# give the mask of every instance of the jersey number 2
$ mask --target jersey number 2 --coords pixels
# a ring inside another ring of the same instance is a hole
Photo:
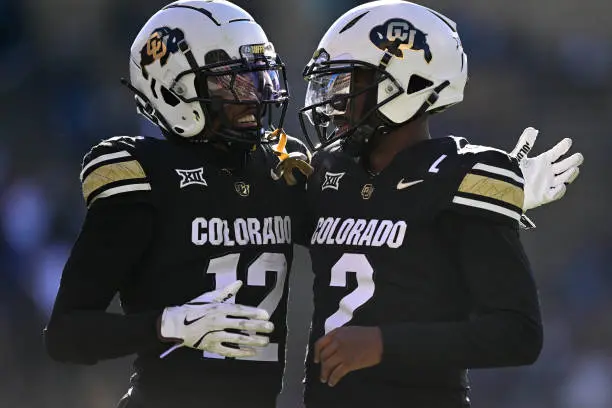
[[[246,275],[246,285],[251,286],[265,286],[266,282],[266,272],[269,271],[276,273],[276,281],[274,287],[256,307],[264,309],[272,316],[282,298],[287,274],[287,261],[285,255],[281,253],[270,253],[266,252],[257,257],[249,266]],[[215,275],[215,289],[222,288],[237,280],[237,271],[240,254],[230,254],[216,258],[210,260],[206,273]],[[244,360],[267,361],[278,361],[278,349],[279,345],[276,343],[269,343],[266,347],[258,349],[257,354],[252,357],[240,358]],[[214,353],[204,352],[204,357],[222,359],[225,357]],[[231,297],[228,302],[235,303],[235,297]]]
[[[366,256],[362,254],[346,253],[335,263],[331,270],[330,286],[339,287],[347,287],[347,276],[349,272],[355,273],[357,281],[357,287],[339,301],[339,309],[325,320],[325,334],[336,328],[344,325],[352,319],[355,310],[367,302],[374,295],[375,285],[373,279],[373,275],[374,271]]]

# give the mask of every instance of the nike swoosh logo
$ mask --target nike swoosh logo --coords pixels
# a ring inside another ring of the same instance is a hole
[[[204,315],[201,316],[197,318],[192,320],[188,320],[186,316],[184,319],[184,325],[187,326],[192,324],[200,320],[206,316]]]
[[[401,190],[412,186],[420,183],[424,181],[423,179],[409,182],[404,182],[404,179],[402,179],[398,182],[397,186],[397,190]]]

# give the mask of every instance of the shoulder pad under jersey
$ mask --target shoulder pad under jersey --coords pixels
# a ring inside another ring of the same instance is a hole
[[[94,146],[83,158],[82,167],[80,178],[82,185],[82,193],[88,207],[96,200],[122,194],[126,194],[137,191],[151,191],[151,184],[142,166],[137,157],[137,143],[145,139],[141,137],[133,137],[121,136],[107,139]]]

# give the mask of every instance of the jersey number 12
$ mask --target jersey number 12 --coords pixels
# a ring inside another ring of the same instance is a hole
[[[271,317],[282,299],[287,273],[287,261],[284,253],[271,253],[265,252],[258,256],[249,266],[246,273],[246,285],[251,286],[265,286],[266,282],[266,272],[269,271],[273,272],[277,275],[274,287],[256,307],[265,309]],[[209,263],[206,273],[215,275],[215,288],[222,288],[232,283],[238,279],[237,274],[238,265],[240,254],[230,254],[212,259]],[[278,349],[279,345],[276,343],[269,343],[266,347],[257,349],[257,354],[252,357],[240,358],[244,360],[267,361],[278,361]],[[222,359],[226,357],[210,352],[204,352],[204,357]],[[228,302],[235,303],[235,297],[228,299]]]

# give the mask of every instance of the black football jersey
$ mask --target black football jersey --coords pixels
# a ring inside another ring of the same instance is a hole
[[[502,151],[468,144],[464,138],[447,137],[424,141],[399,153],[391,164],[378,175],[370,175],[356,159],[345,154],[338,143],[316,153],[313,158],[314,173],[308,181],[307,191],[311,222],[314,227],[308,242],[314,271],[314,309],[306,371],[306,401],[326,401],[327,394],[340,393],[359,395],[359,391],[373,389],[384,384],[407,389],[411,387],[448,387],[460,389],[466,386],[464,370],[403,370],[400,366],[390,370],[382,365],[350,373],[333,389],[319,382],[320,365],[313,363],[313,344],[318,339],[335,328],[346,325],[377,326],[399,322],[437,322],[466,320],[470,312],[470,303],[455,261],[448,256],[438,231],[437,223],[442,213],[449,212],[484,218],[496,223],[516,225],[522,213],[524,181],[517,162]]]
[[[272,140],[244,155],[224,152],[208,144],[172,143],[166,140],[141,137],[117,137],[100,142],[84,159],[81,176],[84,197],[89,207],[111,197],[122,196],[127,200],[146,201],[155,208],[153,237],[145,255],[133,268],[133,272],[120,290],[121,305],[126,314],[139,313],[185,303],[205,292],[221,288],[238,279],[244,283],[233,302],[264,308],[270,313],[275,329],[271,336],[270,344],[253,357],[245,359],[230,359],[188,348],[180,348],[162,360],[158,356],[170,346],[160,344],[160,349],[140,354],[135,363],[139,382],[143,384],[155,377],[158,383],[163,376],[183,376],[210,382],[219,372],[245,376],[270,377],[280,390],[285,348],[288,277],[292,259],[292,225],[304,187],[289,186],[282,180],[274,180],[270,171],[279,161],[274,151],[279,140]],[[306,148],[296,139],[290,138],[283,150],[306,152]]]

